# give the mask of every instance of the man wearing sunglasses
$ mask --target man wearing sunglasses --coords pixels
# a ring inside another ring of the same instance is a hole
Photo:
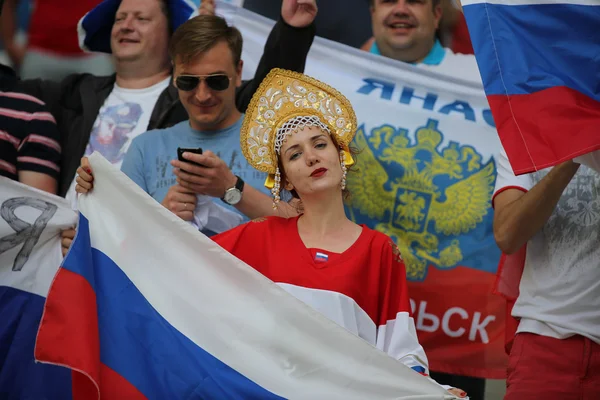
[[[240,85],[243,66],[241,33],[220,17],[205,15],[193,18],[185,23],[174,33],[170,45],[170,54],[174,66],[173,75],[181,103],[188,113],[189,120],[166,129],[149,131],[134,139],[123,161],[122,170],[126,174],[157,201],[184,220],[189,221],[208,236],[233,228],[245,220],[273,214],[272,199],[264,185],[266,175],[257,171],[248,164],[240,149],[240,130],[244,116],[235,106],[235,88]],[[290,205],[283,204],[277,212],[280,216],[293,216],[295,212]],[[178,160],[178,149],[183,147],[191,150],[201,148],[203,154],[196,154],[192,151],[185,152]],[[316,4],[312,0],[306,2],[307,10],[316,13]]]
[[[190,6],[190,0],[105,0],[80,20],[80,43],[88,50],[113,54],[116,75],[101,77],[85,74],[71,75],[61,82],[35,81],[22,81],[26,91],[44,101],[54,116],[61,132],[62,155],[59,194],[74,200],[74,176],[82,156],[98,151],[119,167],[132,139],[147,130],[167,128],[189,118],[179,99],[176,88],[172,85],[172,66],[168,52],[168,44],[171,33],[198,11]],[[313,19],[302,18],[306,13],[302,5],[305,1],[313,4],[315,0],[283,0],[281,17],[274,27],[265,45],[265,50],[253,80],[241,82],[228,82],[234,89],[234,106],[243,112],[261,81],[272,68],[279,67],[302,72],[315,32]],[[202,0],[201,13],[214,13],[214,0]],[[222,77],[207,78],[207,85],[218,88],[226,85]]]

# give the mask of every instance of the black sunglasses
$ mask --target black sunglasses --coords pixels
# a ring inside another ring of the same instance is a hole
[[[175,85],[179,90],[186,91],[192,91],[200,84],[201,80],[204,80],[209,88],[216,91],[221,91],[226,90],[229,86],[231,78],[224,74],[215,74],[211,75],[181,75],[177,77],[175,81]]]

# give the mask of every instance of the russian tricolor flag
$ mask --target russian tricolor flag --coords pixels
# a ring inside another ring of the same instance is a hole
[[[73,371],[73,399],[366,399],[448,399],[455,398],[434,382],[422,376],[340,327],[289,294],[162,207],[95,152],[90,158],[95,177],[93,193],[79,198],[80,219],[77,236],[50,289],[38,334],[35,352],[36,360],[70,367]]]
[[[500,137],[514,171],[518,175],[553,166],[600,148],[600,0],[463,0],[462,4],[485,89]]]

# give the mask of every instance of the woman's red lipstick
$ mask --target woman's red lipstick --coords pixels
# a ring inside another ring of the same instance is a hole
[[[319,177],[323,175],[328,170],[325,168],[318,168],[312,172],[310,176],[313,177]]]

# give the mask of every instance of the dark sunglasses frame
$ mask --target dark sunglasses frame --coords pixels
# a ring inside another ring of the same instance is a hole
[[[197,75],[191,75],[185,74],[183,75],[179,75],[175,80],[175,85],[179,90],[186,91],[191,91],[198,87],[198,86],[203,79],[211,90],[220,91],[226,90],[230,85],[232,78],[225,74]]]

